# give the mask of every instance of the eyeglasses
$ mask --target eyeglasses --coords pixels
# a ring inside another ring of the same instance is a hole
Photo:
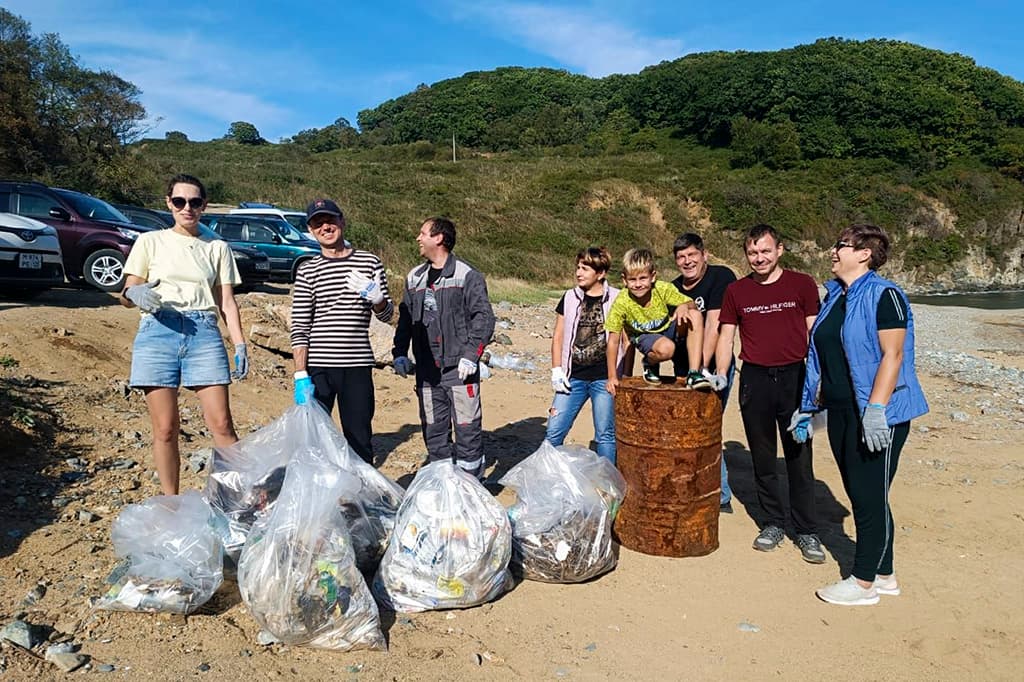
[[[199,197],[186,198],[180,197],[172,197],[170,200],[175,209],[182,210],[187,206],[194,210],[198,210],[204,207],[205,201],[203,198]]]
[[[841,240],[836,242],[831,248],[836,251],[838,251],[845,247],[856,249],[856,247],[854,244]]]
[[[317,216],[314,216],[307,224],[310,230],[317,230],[327,225],[335,225],[338,219],[334,216],[328,215],[321,215]]]

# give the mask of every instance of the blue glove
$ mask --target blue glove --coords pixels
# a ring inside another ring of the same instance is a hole
[[[792,432],[794,440],[798,443],[805,443],[813,437],[812,414],[804,412],[798,410],[793,413],[790,424],[787,431]]]
[[[235,352],[234,359],[236,368],[231,377],[237,380],[242,380],[247,376],[249,369],[249,363],[246,344],[242,343],[235,345]]]
[[[464,381],[469,377],[477,373],[478,369],[478,363],[464,358],[459,360],[458,369],[458,375],[460,380]]]
[[[312,398],[314,393],[314,389],[312,381],[307,372],[303,371],[295,372],[294,391],[294,397],[296,405],[303,405],[308,403]]]
[[[876,403],[869,403],[865,409],[862,417],[863,439],[869,451],[880,452],[888,447],[891,441],[891,432],[887,422],[884,405]]]
[[[402,356],[394,358],[393,365],[394,373],[402,377],[407,377],[412,370],[412,366],[408,357]]]

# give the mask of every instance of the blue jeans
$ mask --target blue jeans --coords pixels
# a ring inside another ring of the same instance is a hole
[[[598,455],[606,458],[614,464],[616,460],[616,448],[614,414],[614,397],[606,391],[606,380],[589,381],[570,378],[570,393],[555,392],[547,425],[546,440],[554,446],[562,445],[574,421],[589,398],[591,402]]]
[[[129,384],[133,387],[161,387],[176,388],[183,386],[190,388],[211,385],[231,384],[230,370],[227,354],[219,328],[217,314],[209,311],[188,311],[180,312],[169,309],[162,309],[155,313],[142,316],[133,346]]]

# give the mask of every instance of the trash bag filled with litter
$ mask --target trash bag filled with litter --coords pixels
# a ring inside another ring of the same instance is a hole
[[[223,546],[216,528],[223,520],[198,491],[189,491],[181,495],[151,497],[141,503],[126,505],[111,526],[111,538],[115,554],[123,560],[106,581],[112,586],[96,604],[99,609],[122,611],[162,612],[184,614],[193,612],[212,597],[222,582]]]
[[[525,578],[544,582],[569,583],[584,581],[615,568],[617,557],[611,534],[614,518],[625,496],[626,484],[620,473],[610,461],[585,448],[574,446],[555,447],[544,441],[538,450],[515,466],[500,480],[501,484],[516,489],[517,501],[508,511],[513,530],[513,567],[521,571]]]
[[[319,448],[311,447],[318,437],[310,432],[305,447],[300,443],[288,467],[280,495],[269,514],[257,520],[250,531],[239,560],[238,583],[242,598],[261,627],[286,644],[339,650],[386,649],[376,604],[364,578],[357,568],[352,539],[339,500],[355,496],[361,485],[359,478],[328,460]]]
[[[421,467],[409,488],[400,508],[392,537],[373,583],[374,594],[384,605],[401,612],[468,607],[489,601],[511,587],[512,583],[508,568],[511,552],[511,527],[503,508],[476,478],[445,459]]]
[[[403,493],[402,488],[365,462],[352,451],[328,413],[315,400],[303,405],[292,406],[278,419],[227,448],[215,449],[205,493],[211,504],[223,511],[229,520],[225,541],[227,555],[236,562],[251,527],[257,519],[267,515],[280,494],[287,466],[298,449],[308,447],[336,466],[354,475],[359,481],[359,487],[348,491],[339,503],[348,522],[358,565],[362,571],[371,575],[383,555]]]

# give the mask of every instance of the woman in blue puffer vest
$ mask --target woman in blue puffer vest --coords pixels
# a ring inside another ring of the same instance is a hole
[[[893,570],[893,523],[888,496],[901,451],[909,433],[909,421],[928,412],[928,405],[916,375],[914,359],[914,323],[907,297],[899,287],[875,273],[888,259],[890,241],[884,230],[873,225],[855,224],[845,229],[831,249],[832,271],[836,278],[824,284],[828,292],[811,332],[806,374],[800,411],[794,414],[790,429],[799,442],[812,437],[811,416],[827,409],[827,436],[853,509],[856,532],[856,548],[852,576],[816,591],[817,596],[826,602],[843,605],[866,605],[878,603],[880,595],[898,595],[900,591]]]

